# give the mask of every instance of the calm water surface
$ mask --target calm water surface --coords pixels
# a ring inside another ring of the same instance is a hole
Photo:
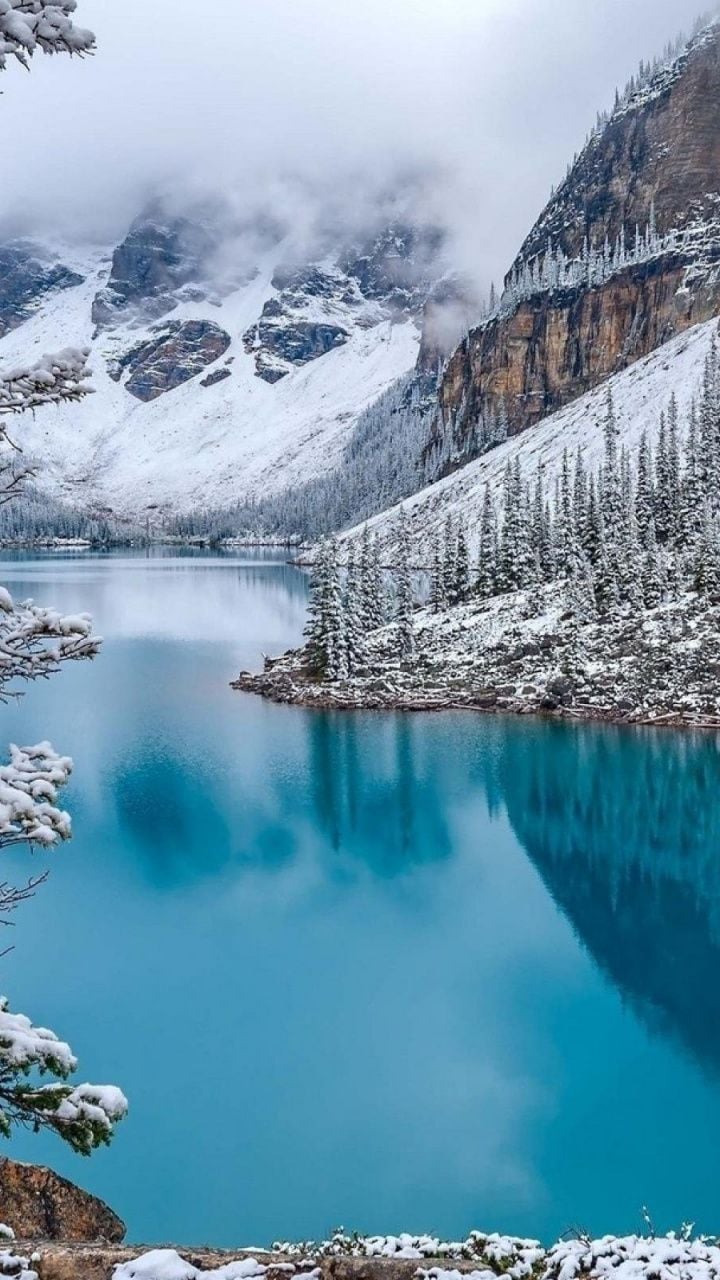
[[[339,1224],[368,1231],[431,1230],[455,1236],[476,1225],[552,1237],[575,1224],[596,1232],[638,1228],[644,1203],[662,1228],[692,1217],[703,1230],[720,1229],[720,750],[717,738],[559,726],[467,716],[335,715],[275,707],[228,689],[233,674],[301,636],[306,579],[275,556],[212,558],[155,554],[99,558],[6,557],[0,576],[18,596],[92,612],[106,643],[100,660],[65,672],[4,712],[3,741],[48,738],[77,761],[70,795],[76,839],[54,855],[51,882],[19,916],[15,952],[3,961],[2,982],[15,1006],[69,1038],[80,1058],[82,1078],[122,1083],[133,1108],[112,1149],[84,1162],[50,1138],[19,1137],[12,1154],[45,1161],[108,1199],[127,1220],[131,1238],[238,1245],[322,1233]],[[5,859],[16,876],[27,867],[27,854]]]

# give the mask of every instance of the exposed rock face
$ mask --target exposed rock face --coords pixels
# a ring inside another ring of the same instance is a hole
[[[227,368],[223,368],[213,371],[200,381],[200,385],[204,388],[209,388],[231,377],[232,375],[231,370]]]
[[[231,343],[230,335],[218,325],[210,321],[174,321],[160,328],[155,338],[134,348],[114,362],[110,369],[111,376],[118,382],[128,370],[130,375],[125,384],[126,390],[138,399],[147,403],[202,373],[205,368],[225,354]]]
[[[437,263],[442,251],[444,238],[442,232],[433,227],[411,226],[397,222],[389,227],[386,231],[341,255],[338,264],[351,280],[355,280],[364,297],[382,302],[399,313],[416,314],[421,311],[428,296],[437,279]]]
[[[623,228],[632,236],[636,225],[646,226],[653,203],[660,231],[715,219],[720,209],[720,24],[705,30],[668,69],[660,72],[652,83],[612,116],[603,133],[593,137],[522,246],[520,258],[527,258],[545,249],[548,238],[562,245],[568,255],[579,254],[586,234],[591,243],[602,244],[606,234],[612,242]]]
[[[72,288],[83,283],[83,277],[59,263],[49,262],[43,252],[31,243],[23,241],[15,241],[0,247],[0,338],[23,323],[34,311],[45,296],[53,290]]]
[[[212,250],[213,241],[209,228],[183,217],[172,217],[153,210],[133,222],[127,236],[114,252],[109,283],[95,298],[92,311],[93,322],[99,326],[113,325],[138,316],[146,320],[161,317],[179,305],[178,291],[184,288],[193,299],[205,296],[201,285],[204,265]]]
[[[342,345],[349,339],[352,328],[368,329],[387,321],[419,320],[427,300],[442,274],[443,236],[437,229],[394,223],[377,234],[326,257],[322,265],[292,262],[276,269],[271,283],[277,294],[266,302],[260,319],[244,335],[245,350],[255,355],[257,376],[273,384],[290,372]]]
[[[582,256],[584,243],[601,248],[624,234],[629,242],[653,220],[662,237],[674,230],[688,233],[676,248],[615,272],[601,285],[569,288],[541,288],[514,311],[475,329],[450,360],[440,394],[439,433],[452,433],[454,453],[468,455],[479,415],[506,412],[510,431],[520,431],[687,328],[720,312],[720,25],[706,30],[672,66],[661,72],[635,98],[618,108],[601,134],[593,137],[522,247],[518,266],[544,252],[549,242],[572,259]]]
[[[692,291],[684,286],[687,263],[678,255],[630,267],[602,288],[570,290],[525,301],[511,317],[498,319],[471,333],[449,360],[439,394],[442,413],[453,429],[455,450],[461,453],[470,431],[481,414],[506,412],[510,431],[520,431],[649,353],[685,329],[713,317],[720,308],[720,289],[704,286]]]
[[[59,1240],[66,1242],[82,1242],[103,1241],[118,1243],[125,1237],[125,1225],[102,1201],[81,1190],[46,1168],[18,1163],[5,1158],[0,1161],[0,1219],[15,1231],[16,1236],[28,1239]]]
[[[283,312],[281,304],[275,300],[270,300],[265,307],[259,324],[245,334],[244,342],[247,352],[256,351],[256,368],[258,376],[271,383],[277,382],[289,372],[289,366],[299,367],[324,355],[331,350],[347,342],[349,335],[346,329],[334,324],[298,319]]]

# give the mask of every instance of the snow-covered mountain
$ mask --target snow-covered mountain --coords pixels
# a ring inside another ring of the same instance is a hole
[[[67,344],[90,346],[95,394],[82,404],[42,411],[15,432],[26,453],[41,463],[41,487],[74,505],[142,516],[149,511],[176,512],[274,492],[333,470],[361,412],[417,361],[423,309],[447,271],[442,234],[436,228],[393,222],[363,236],[328,233],[310,256],[299,254],[295,240],[269,220],[234,241],[222,241],[211,219],[170,216],[156,207],[134,223],[123,243],[111,251],[13,241],[0,249],[0,362],[7,367]]]

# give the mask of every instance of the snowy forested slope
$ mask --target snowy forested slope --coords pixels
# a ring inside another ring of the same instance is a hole
[[[525,479],[532,483],[538,467],[542,467],[546,493],[552,498],[553,486],[561,471],[564,449],[572,456],[580,447],[588,471],[596,470],[602,461],[608,393],[612,392],[620,442],[633,454],[645,430],[651,442],[657,434],[661,414],[667,407],[673,393],[677,399],[681,426],[684,430],[690,403],[700,391],[706,358],[719,328],[715,319],[688,331],[570,405],[435,484],[424,489],[402,504],[409,515],[414,550],[429,550],[432,537],[441,533],[447,518],[464,521],[472,549],[476,547],[486,484],[497,500],[500,494],[508,462],[520,461]],[[367,522],[373,531],[392,542],[398,529],[399,505]],[[354,538],[361,530],[355,529],[345,536]]]
[[[170,513],[275,492],[333,470],[360,412],[416,362],[423,304],[443,269],[432,238],[422,245],[421,263],[413,230],[390,228],[372,242],[342,254],[340,244],[318,261],[286,267],[287,244],[280,239],[265,246],[250,270],[226,275],[221,289],[203,276],[204,264],[194,245],[188,253],[175,230],[141,221],[115,253],[61,249],[56,255],[65,270],[60,284],[21,257],[13,265],[11,297],[0,297],[0,310],[14,325],[0,340],[0,369],[26,362],[67,343],[90,346],[94,393],[85,403],[39,412],[33,421],[23,422],[18,443],[38,462],[41,487],[76,506],[104,507],[141,517],[150,509]]]

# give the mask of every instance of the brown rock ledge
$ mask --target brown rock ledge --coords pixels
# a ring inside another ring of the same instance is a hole
[[[11,1228],[17,1237],[72,1242],[105,1241],[118,1244],[125,1237],[125,1224],[103,1201],[80,1189],[45,1167],[21,1163],[3,1157],[0,1161],[0,1220]]]

